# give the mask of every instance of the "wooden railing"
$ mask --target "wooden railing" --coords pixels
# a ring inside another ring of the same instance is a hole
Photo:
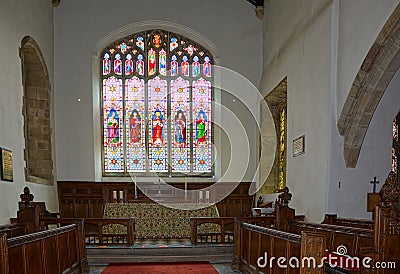
[[[203,244],[233,244],[234,238],[234,227],[235,217],[221,217],[217,218],[203,217],[194,217],[190,218],[191,224],[191,241],[192,245]],[[275,220],[275,216],[269,216],[267,217],[243,217],[239,218],[241,221],[266,227],[270,227],[274,225]]]
[[[52,226],[60,227],[66,225],[78,222],[82,220],[83,221],[85,236],[85,245],[127,245],[129,246],[134,245],[134,229],[135,225],[134,218],[122,219],[89,218],[84,219],[72,218],[45,218],[40,220],[42,229],[48,229]],[[109,233],[109,231],[114,231],[118,230],[118,233]],[[108,229],[106,228],[113,225],[114,229]],[[115,226],[119,226],[119,229],[116,229],[115,230]]]
[[[372,220],[360,219],[342,218],[338,218],[336,214],[326,214],[325,217],[324,222],[323,220],[322,224],[329,224],[334,225],[351,227],[369,229],[373,230],[374,228],[374,221]]]
[[[45,273],[89,273],[89,269],[86,255],[86,251],[84,243],[83,224],[79,223],[70,225],[59,228],[34,233],[8,239],[4,233],[0,238],[0,273],[5,274]]]
[[[324,236],[317,233],[309,233],[303,232],[299,235],[294,234],[246,223],[236,220],[235,224],[234,257],[232,267],[235,270],[240,270],[245,273],[324,273],[323,268],[319,267],[321,264],[325,249],[325,241]],[[289,260],[292,258],[298,259],[299,264],[294,263],[294,267],[290,269]],[[304,258],[315,258],[315,264],[312,260],[310,263],[302,264]],[[282,268],[277,262],[281,258],[286,258],[284,263],[281,259],[280,263],[286,264],[287,268]],[[276,258],[274,262],[269,259],[273,257]]]

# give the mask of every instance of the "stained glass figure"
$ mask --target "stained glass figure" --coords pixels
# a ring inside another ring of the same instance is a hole
[[[172,51],[179,46],[178,41],[177,43],[178,39],[176,37],[172,37],[171,39],[170,46],[170,51]]]
[[[137,37],[136,45],[142,50],[144,50],[144,43],[143,38],[144,37],[141,36]]]
[[[143,55],[141,54],[139,54],[137,58],[136,65],[136,70],[137,74],[143,76],[144,74],[144,66]]]
[[[200,73],[200,65],[198,56],[195,56],[193,59],[192,69],[192,73],[193,77],[197,77]]]
[[[183,75],[188,77],[189,75],[189,67],[188,58],[187,56],[183,56],[182,61],[182,66],[181,64],[182,69],[182,73]]]
[[[162,44],[161,36],[159,34],[155,34],[153,39],[153,43],[156,48],[160,47],[161,42]]]
[[[166,76],[167,66],[167,60],[166,51],[163,49],[161,49],[159,53],[159,71],[161,75]]]
[[[171,76],[174,76],[178,74],[178,65],[177,58],[174,54],[171,58],[172,62],[171,60]]]
[[[114,65],[114,73],[117,75],[122,75],[122,65],[121,56],[118,52],[115,56]]]
[[[185,52],[186,50],[191,57],[196,50],[197,52],[197,48],[196,48],[192,45],[190,44],[188,47],[184,48]]]
[[[156,54],[153,48],[151,48],[148,53],[148,75],[150,76],[155,74],[156,72],[156,58],[155,56]]]
[[[125,75],[128,76],[132,74],[133,72],[133,66],[132,55],[130,54],[128,54],[125,61]]]
[[[209,77],[211,77],[211,69],[210,58],[207,56],[204,58],[203,71],[204,76]]]
[[[103,66],[103,75],[107,75],[110,74],[111,70],[111,63],[109,57],[110,59],[110,55],[107,53],[105,53],[104,56],[102,64]]]

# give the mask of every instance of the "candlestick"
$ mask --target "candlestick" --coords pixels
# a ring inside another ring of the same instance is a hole
[[[113,191],[113,201],[116,202],[117,200],[117,191]]]
[[[119,191],[119,199],[120,203],[123,203],[123,191],[121,191],[123,190]]]
[[[184,193],[185,201],[187,198],[187,177],[185,177],[185,187],[184,185],[185,189]]]
[[[205,193],[206,201],[209,201],[210,197],[210,191],[206,191]]]
[[[134,188],[135,193],[134,191],[135,199],[137,199],[138,198],[137,193],[137,184],[136,175],[135,177],[134,182],[135,190]]]
[[[203,201],[203,191],[199,191],[199,200],[202,201]]]

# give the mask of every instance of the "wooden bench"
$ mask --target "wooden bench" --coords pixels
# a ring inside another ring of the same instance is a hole
[[[246,223],[236,220],[235,225],[235,234],[234,255],[232,267],[235,270],[239,270],[244,273],[271,273],[275,274],[284,273],[299,273],[303,274],[307,273],[311,274],[320,273],[324,273],[322,259],[324,255],[325,245],[325,240],[324,236],[316,233],[303,232],[299,235]],[[283,262],[281,258],[285,258]]]
[[[0,236],[0,273],[5,274],[50,273],[89,273],[89,270],[83,236],[83,223],[78,223],[54,229],[21,236],[8,239],[5,233]]]

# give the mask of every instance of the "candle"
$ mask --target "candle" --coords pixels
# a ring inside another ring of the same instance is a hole
[[[203,191],[199,191],[199,200],[203,200]]]
[[[187,189],[187,177],[185,177],[185,192]]]
[[[123,191],[121,191],[123,190],[119,191],[119,198],[122,199],[123,199]]]
[[[117,198],[117,191],[113,191],[113,199],[116,200]]]
[[[210,198],[210,191],[206,191],[205,194],[206,192],[205,197],[206,195],[206,200],[209,200]]]

